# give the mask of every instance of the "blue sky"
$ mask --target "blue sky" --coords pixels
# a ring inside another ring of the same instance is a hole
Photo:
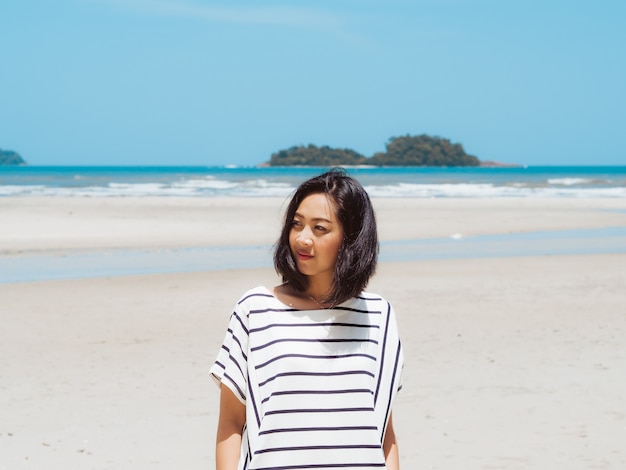
[[[451,139],[481,159],[535,165],[626,164],[626,2],[619,0],[580,1],[576,0],[334,0],[266,2],[216,2],[197,0],[18,0],[0,2],[0,148],[16,150],[32,165],[120,164],[155,165],[252,165],[267,161],[273,152],[295,145],[312,143],[353,149],[367,156],[382,150],[390,136],[425,133]]]

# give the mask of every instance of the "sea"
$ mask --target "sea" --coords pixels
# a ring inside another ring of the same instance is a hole
[[[302,181],[326,169],[318,167],[202,166],[25,166],[21,167],[0,167],[0,197],[32,196],[109,197],[150,196],[183,197],[288,197]],[[528,166],[524,167],[459,167],[437,168],[407,167],[352,167],[345,170],[361,182],[372,197],[449,198],[453,197],[472,198],[504,197],[509,198],[626,198],[626,166]]]
[[[23,167],[0,167],[0,197],[147,197],[154,196],[177,197],[288,197],[302,181],[326,169],[313,167],[199,167],[174,166],[162,167],[27,166]],[[435,198],[626,198],[626,166],[529,167],[507,168],[423,168],[409,167],[393,168],[363,167],[345,168],[348,172],[360,181],[372,197]],[[63,254],[28,253],[17,256],[0,256],[0,284],[49,280],[266,267],[272,267],[271,245],[256,246],[184,247],[162,250],[121,249]],[[452,235],[444,238],[389,241],[381,242],[380,261],[394,261],[586,254],[609,254],[626,253],[626,225],[596,229],[563,230],[467,237]]]

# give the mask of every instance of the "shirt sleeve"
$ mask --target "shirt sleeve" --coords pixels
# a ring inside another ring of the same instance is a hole
[[[248,326],[248,317],[246,313],[239,302],[236,306],[230,318],[228,328],[223,342],[219,351],[216,359],[210,370],[211,376],[218,385],[223,384],[228,387],[243,404],[246,404],[247,390],[247,369],[248,339],[249,335]]]
[[[402,388],[402,380],[404,365],[404,355],[395,312],[392,306],[391,308],[392,322],[392,327],[395,332],[395,337],[393,338],[392,349],[392,355],[395,355],[394,364],[394,385],[397,394]],[[396,347],[393,347],[394,343]]]
[[[387,303],[386,306],[386,313],[382,327],[382,343],[380,353],[380,367],[378,379],[378,384],[375,394],[375,409],[383,432],[381,435],[381,442],[383,441],[384,435],[395,397],[402,387],[402,375],[404,363],[404,357],[397,326],[395,314],[393,307]]]

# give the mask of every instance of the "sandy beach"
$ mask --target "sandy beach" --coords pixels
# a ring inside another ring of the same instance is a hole
[[[626,254],[579,254],[565,256],[527,256],[382,263],[368,290],[384,295],[396,308],[406,357],[403,389],[393,410],[403,469],[626,469],[626,341]],[[273,285],[278,282],[273,270],[266,268],[0,284],[0,312],[3,339],[0,346],[0,470],[37,469],[204,469],[213,467],[218,390],[206,374],[222,339],[233,304],[244,290],[259,284]],[[0,257],[13,257],[49,254],[61,257],[71,253],[123,248],[161,249],[170,247],[272,244],[277,234],[284,200],[271,198],[0,198]],[[382,241],[429,238],[626,226],[626,201],[621,199],[527,199],[374,199]]]

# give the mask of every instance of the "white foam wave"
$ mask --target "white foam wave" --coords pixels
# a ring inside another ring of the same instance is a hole
[[[177,182],[172,185],[173,187],[184,188],[206,189],[225,190],[235,188],[237,185],[237,183],[229,181],[223,180],[218,180],[214,178],[208,178],[204,179],[197,179],[185,180]]]
[[[47,187],[40,185],[0,185],[0,197],[22,196],[31,195],[35,192],[42,191]]]
[[[558,198],[562,197],[575,198],[595,197],[600,198],[626,198],[626,187],[594,188],[587,187],[581,188],[559,187],[533,187],[513,185],[503,186],[498,186],[491,184],[396,184],[398,185],[374,186],[367,186],[366,189],[371,196],[376,197],[440,198],[451,197],[468,198],[513,197],[525,198],[529,197],[546,198]]]
[[[569,186],[576,185],[587,184],[591,182],[591,180],[584,178],[551,178],[547,180],[548,184],[555,185]]]
[[[295,189],[292,185],[281,182],[274,182],[263,179],[236,181],[220,180],[210,176],[202,179],[190,179],[167,183],[125,183],[113,182],[103,186],[67,187],[53,187],[41,185],[0,185],[0,197],[22,196],[105,197],[160,196],[186,197],[211,196],[272,197],[286,197]]]
[[[40,185],[0,185],[0,197],[30,196],[103,197],[161,196],[172,197],[288,197],[296,188],[291,184],[263,179],[235,181],[207,177],[181,180],[173,182],[127,183],[114,182],[103,186],[65,187],[56,187]],[[559,185],[536,187],[521,185],[496,185],[487,183],[477,184],[468,183],[422,184],[399,183],[387,185],[370,185],[365,188],[372,197],[443,198],[490,198],[494,197],[519,198],[626,198],[626,186],[605,187],[598,187],[567,185],[563,184]]]
[[[515,188],[500,186],[496,186],[489,184],[414,184],[401,183],[396,185],[376,186],[367,186],[366,189],[371,196],[378,197],[414,197],[423,198],[446,197],[480,197],[513,196],[520,192]]]

